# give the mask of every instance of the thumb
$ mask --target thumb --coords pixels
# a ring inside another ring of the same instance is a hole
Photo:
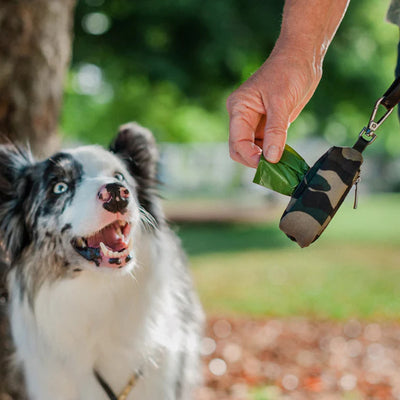
[[[263,152],[264,156],[269,162],[273,163],[277,163],[280,159],[282,155],[284,148],[286,140],[287,135],[287,131],[290,124],[288,116],[283,116],[280,112],[274,113],[272,110],[268,115],[264,131]]]

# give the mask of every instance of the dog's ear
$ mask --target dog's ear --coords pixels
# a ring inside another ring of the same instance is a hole
[[[159,157],[158,152],[153,134],[147,129],[134,122],[121,125],[116,137],[110,146],[110,151],[121,157],[127,166],[129,171],[138,183],[138,200],[143,209],[150,213],[157,223],[161,222],[163,218],[162,212],[160,208],[156,189],[157,183],[157,166]]]
[[[13,262],[20,254],[29,239],[24,221],[23,208],[24,199],[29,188],[29,184],[27,176],[25,173],[26,169],[33,164],[33,159],[31,153],[13,144],[8,144],[4,145],[0,145],[0,243],[1,253],[5,254],[8,262]]]

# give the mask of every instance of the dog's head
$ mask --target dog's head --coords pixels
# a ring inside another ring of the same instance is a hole
[[[122,126],[109,151],[97,146],[86,146],[58,153],[42,162],[35,162],[27,151],[12,145],[0,145],[0,242],[11,266],[19,261],[25,261],[31,257],[40,258],[47,265],[59,265],[57,275],[62,271],[86,269],[114,270],[118,268],[131,269],[135,256],[135,242],[143,228],[149,227],[155,228],[163,219],[155,192],[157,152],[152,134],[146,129],[133,123]]]

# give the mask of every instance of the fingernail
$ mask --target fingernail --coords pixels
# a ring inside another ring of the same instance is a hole
[[[275,163],[279,161],[280,152],[280,148],[279,147],[275,145],[270,145],[272,146],[267,147],[265,158],[270,162]]]
[[[255,168],[258,164],[260,160],[261,155],[261,151],[259,154],[256,154],[251,157],[251,164],[255,166]]]

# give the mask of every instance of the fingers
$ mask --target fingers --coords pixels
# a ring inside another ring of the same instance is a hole
[[[230,136],[229,145],[230,155],[233,160],[241,163],[249,167],[256,168],[258,164],[262,150],[255,142],[254,133],[255,129],[245,120],[239,115],[234,115],[230,121]]]
[[[227,107],[230,116],[229,131],[229,143],[230,155],[233,160],[253,168],[257,167],[262,150],[255,142],[255,133],[260,122],[264,108],[257,97],[242,91],[236,91],[228,98]]]
[[[284,148],[286,140],[286,131],[280,131],[282,132],[266,133],[264,143],[265,143],[263,151],[265,157],[268,161],[272,163],[276,163],[280,161]]]
[[[260,147],[253,143],[246,141],[236,143],[235,148],[237,150],[231,151],[230,149],[230,155],[233,160],[238,162],[246,166],[253,168],[257,168],[260,158],[262,151]]]
[[[273,163],[277,163],[280,159],[282,155],[286,141],[287,136],[287,132],[289,125],[289,115],[285,115],[281,112],[274,112],[274,110],[270,109],[267,118],[264,133],[263,152],[264,156],[269,162]]]
[[[268,112],[268,117],[264,132],[264,140],[263,149],[264,157],[270,162],[275,163],[279,161],[282,155],[287,137],[287,131],[291,123],[295,120],[311,98],[318,84],[317,80],[306,92],[301,100],[296,104],[295,102],[293,111],[285,110],[286,107],[276,108],[272,104]]]
[[[232,159],[250,167],[257,167],[262,152],[269,162],[276,163],[281,159],[287,136],[287,131],[291,122],[297,117],[312,95],[318,83],[318,79],[308,79],[309,74],[304,72],[299,66],[284,63],[278,58],[265,64],[247,81],[228,98],[227,107],[230,118],[230,154]],[[290,67],[295,71],[282,73]]]
[[[266,118],[264,109],[255,111],[254,109],[244,106],[243,104],[239,107],[231,107],[228,103],[228,111],[230,111],[230,138],[229,143],[230,151],[230,155],[233,160],[250,167],[256,168],[258,164],[261,153],[263,152],[266,159],[273,163],[277,163],[281,158],[285,145],[289,123],[290,113],[279,101],[279,105],[270,105],[268,108],[268,114]]]

